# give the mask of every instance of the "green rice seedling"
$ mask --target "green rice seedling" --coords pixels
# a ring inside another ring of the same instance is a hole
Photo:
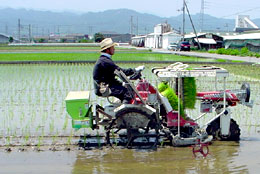
[[[45,134],[44,128],[46,127],[42,126],[41,127],[41,136],[44,136]]]
[[[112,132],[112,137],[113,141],[117,144],[114,145],[118,146],[118,142],[116,140],[115,134],[113,130]]]
[[[38,136],[38,141],[37,146],[38,150],[42,144],[42,141],[43,137],[42,136]]]
[[[165,146],[164,145],[164,140],[162,140],[160,144],[161,147]]]
[[[14,114],[13,111],[14,110],[10,111],[9,116],[11,122],[14,118]]]
[[[17,137],[17,129],[15,124],[13,127],[14,130],[12,134],[13,137]]]
[[[68,138],[67,144],[70,145],[71,145],[71,140],[73,136],[73,130],[71,130],[69,135]]]
[[[101,145],[100,139],[101,141],[101,139],[98,129],[96,133],[98,134],[96,134],[97,136],[98,146],[100,149]]]
[[[31,123],[34,123],[35,122],[36,114],[35,110],[32,110],[34,111],[30,111],[32,112],[31,115]]]
[[[11,130],[9,126],[7,129],[7,134],[8,136],[11,135]]]
[[[68,117],[66,117],[63,125],[63,131],[65,131],[68,125]]]
[[[26,145],[29,144],[29,139],[30,135],[28,131],[25,135],[25,136],[24,140],[25,138],[25,143]]]
[[[165,90],[160,93],[167,98],[173,109],[173,110],[178,111],[178,102],[181,102],[180,109],[180,114],[184,119],[185,117],[185,116],[182,102],[178,100],[178,98],[173,89],[169,86],[165,89],[163,89]],[[160,86],[162,86],[161,84]]]
[[[84,139],[83,144],[84,146],[83,147],[87,146],[86,145],[87,137],[86,130],[84,128],[84,132],[83,136],[84,134],[83,141]]]
[[[67,145],[71,145],[71,136],[68,136],[67,143]]]
[[[6,139],[7,142],[6,145],[8,148],[11,144],[11,136],[7,136]]]
[[[53,118],[49,124],[49,129],[50,133],[54,132],[54,120]]]
[[[23,111],[21,111],[20,122],[20,124],[21,126],[24,121],[25,115]]]

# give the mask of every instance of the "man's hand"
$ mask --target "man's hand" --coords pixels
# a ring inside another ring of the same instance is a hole
[[[136,71],[140,71],[144,70],[145,66],[143,65],[141,66],[137,66],[139,67],[135,68]]]
[[[100,87],[99,92],[103,95],[101,96],[106,96],[110,95],[111,92],[109,88],[109,85],[104,83],[105,82],[101,82],[100,84]]]

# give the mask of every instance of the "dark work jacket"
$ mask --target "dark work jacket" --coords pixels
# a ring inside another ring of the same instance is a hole
[[[112,59],[104,55],[101,55],[97,61],[94,67],[93,74],[94,85],[95,89],[95,93],[98,95],[100,95],[99,90],[99,84],[102,82],[106,83],[104,84],[109,84],[109,86],[116,85],[122,85],[122,83],[115,78],[115,76],[114,72],[117,68],[117,70],[121,70],[128,76],[134,74],[134,69],[130,68],[126,69],[123,69],[118,66],[114,63]]]

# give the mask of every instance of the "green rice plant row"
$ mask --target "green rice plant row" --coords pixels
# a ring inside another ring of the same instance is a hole
[[[0,56],[0,61],[95,61],[99,58],[100,54],[100,53],[95,52],[93,53],[1,53]],[[113,56],[113,60],[116,61],[184,61],[205,62],[215,62],[215,60],[213,59],[208,59],[192,57],[188,57],[175,55],[171,54],[149,53],[118,53]]]

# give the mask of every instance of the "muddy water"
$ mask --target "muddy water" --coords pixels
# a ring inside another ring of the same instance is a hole
[[[242,139],[239,143],[231,142],[214,142],[214,144],[209,147],[210,153],[206,158],[200,157],[195,158],[192,153],[190,147],[182,148],[172,148],[174,147],[159,148],[155,151],[136,150],[124,149],[117,149],[105,148],[101,150],[83,151],[84,150],[60,151],[53,152],[51,151],[35,152],[30,150],[23,152],[14,151],[9,153],[5,152],[0,152],[0,164],[1,168],[0,173],[8,174],[15,173],[25,174],[26,173],[46,173],[51,174],[64,173],[62,174],[70,173],[75,174],[88,173],[99,174],[103,173],[110,174],[134,174],[132,173],[141,174],[147,173],[152,174],[165,173],[169,174],[176,173],[200,173],[204,174],[211,173],[258,173],[260,170],[260,164],[259,157],[260,153],[258,149],[260,145],[259,137]]]
[[[232,75],[228,78],[227,89],[239,89],[243,81],[251,83],[252,98],[255,102],[253,109],[241,105],[231,108],[232,116],[240,126],[241,130],[241,140],[239,143],[231,142],[214,142],[209,148],[211,153],[205,158],[199,157],[195,159],[190,148],[174,148],[172,147],[160,148],[156,151],[147,151],[105,148],[101,150],[86,151],[78,150],[76,146],[72,145],[76,143],[77,137],[72,136],[84,133],[84,130],[74,131],[71,127],[69,118],[66,112],[64,99],[69,91],[76,90],[92,90],[92,84],[91,75],[92,69],[92,65],[61,66],[62,65],[35,65],[25,66],[14,65],[10,66],[1,66],[0,71],[0,78],[2,83],[0,86],[0,147],[0,174],[13,173],[48,173],[52,174],[61,173],[71,173],[75,174],[88,173],[158,173],[259,173],[260,169],[260,161],[258,157],[260,156],[260,119],[259,115],[260,111],[260,84],[259,80],[251,79],[244,77]],[[198,81],[198,90],[203,91],[215,86],[209,79],[203,79]],[[105,105],[106,101],[98,98],[93,94],[90,101]],[[155,84],[156,83],[151,75],[149,68],[144,72],[146,78]],[[194,118],[199,114],[199,110],[188,111],[188,115]],[[73,146],[70,151],[65,150],[64,145]],[[207,118],[203,119],[199,121],[199,125],[207,122]],[[10,146],[12,148],[12,152],[6,152],[5,149]],[[24,151],[19,152],[20,147],[24,147]],[[219,81],[218,85],[221,86],[223,82]],[[36,151],[36,147],[40,149],[41,151]],[[57,150],[52,150],[54,145]],[[25,145],[33,145],[28,147]]]

